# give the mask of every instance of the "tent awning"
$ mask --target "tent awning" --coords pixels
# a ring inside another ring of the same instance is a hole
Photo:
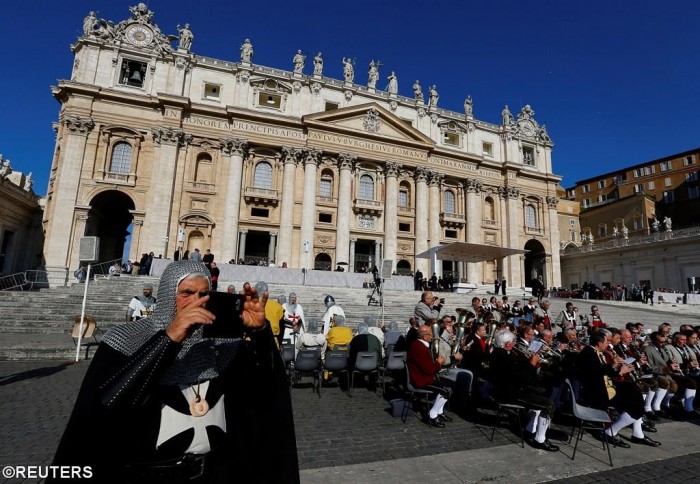
[[[491,245],[461,242],[455,242],[450,244],[429,249],[417,255],[415,257],[430,259],[433,252],[438,260],[456,261],[465,262],[479,262],[496,259],[518,254],[525,254],[527,250],[509,248]]]

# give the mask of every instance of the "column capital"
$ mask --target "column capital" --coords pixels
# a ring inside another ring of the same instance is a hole
[[[270,236],[275,237],[279,236],[277,231],[271,231],[269,232]]]
[[[63,118],[63,124],[72,134],[85,135],[89,134],[94,127],[94,121],[89,117],[82,117],[78,115],[66,114]]]
[[[421,182],[426,183],[428,179],[430,171],[427,168],[423,167],[417,167],[415,168],[414,177],[416,182]]]
[[[247,234],[248,232],[248,230],[239,230],[239,233],[242,234]]]
[[[337,165],[340,170],[350,170],[350,171],[354,170],[357,157],[356,155],[347,153],[339,153],[337,160]]]
[[[432,187],[440,187],[444,178],[444,175],[440,173],[433,171],[429,171],[429,186]]]
[[[483,187],[482,183],[479,180],[468,178],[465,180],[464,187],[466,192],[469,193],[478,193],[482,191]]]
[[[402,168],[402,165],[398,163],[392,162],[386,162],[385,165],[385,174],[387,178],[390,177],[394,177],[398,178],[399,175]]]
[[[318,166],[321,160],[321,156],[322,152],[314,148],[305,148],[302,153],[303,162],[305,166],[313,164]]]
[[[505,185],[506,186],[498,186],[498,193],[501,198],[508,199],[517,199],[520,195],[520,189],[517,187]]]
[[[247,153],[248,149],[248,143],[245,139],[233,138],[219,138],[219,147],[223,154],[230,156],[237,156],[245,157]]]
[[[291,147],[284,147],[284,145],[281,149],[282,156],[282,160],[284,164],[294,164],[294,165],[298,164],[300,158],[302,153],[302,149]]]
[[[166,143],[167,144],[175,144],[181,146],[186,146],[193,138],[191,134],[186,134],[182,129],[168,127],[156,126],[151,129],[152,134],[154,141],[158,144]]]
[[[550,209],[556,209],[558,205],[559,201],[559,198],[555,196],[547,196],[546,199],[547,204]]]

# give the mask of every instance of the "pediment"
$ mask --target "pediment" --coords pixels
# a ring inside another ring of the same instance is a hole
[[[402,119],[375,103],[368,103],[304,116],[301,122],[308,127],[323,130],[343,133],[360,137],[370,137],[393,143],[407,143],[420,146],[426,149],[430,149],[435,145],[433,140],[414,128]]]

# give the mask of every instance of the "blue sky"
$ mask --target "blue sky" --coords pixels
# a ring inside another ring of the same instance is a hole
[[[553,161],[555,173],[562,175],[564,187],[594,175],[700,146],[700,100],[696,86],[700,77],[700,61],[697,23],[700,16],[700,1],[526,0],[492,0],[488,2],[438,0],[418,2],[412,0],[356,1],[213,1],[152,0],[147,4],[155,13],[155,19],[163,33],[176,33],[176,25],[189,22],[195,37],[192,50],[197,54],[232,61],[239,60],[239,45],[248,36],[255,46],[254,63],[290,70],[296,48],[310,56],[321,50],[325,61],[324,74],[342,79],[342,56],[356,58],[356,83],[366,83],[366,67],[372,58],[382,61],[380,87],[384,88],[390,70],[397,72],[400,94],[411,95],[412,82],[418,78],[425,89],[435,83],[440,94],[439,106],[461,112],[467,93],[474,99],[474,114],[478,119],[498,123],[504,103],[515,113],[526,103],[532,106],[540,123],[545,123],[554,142]],[[90,10],[115,23],[129,16],[128,7],[137,1],[29,1],[4,3],[0,23],[3,40],[3,67],[0,79],[0,150],[17,171],[33,172],[36,193],[45,194],[54,142],[51,122],[57,120],[59,105],[51,96],[50,85],[70,76],[72,57],[69,47],[81,33],[82,20]]]

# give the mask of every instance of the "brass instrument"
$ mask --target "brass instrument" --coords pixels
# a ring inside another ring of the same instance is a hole
[[[451,350],[451,356],[454,358],[461,345],[461,342],[465,332],[465,328],[464,327],[460,327],[457,332],[457,334]]]
[[[466,309],[462,308],[455,308],[458,313],[457,323],[463,326],[464,326],[468,318],[468,312]]]
[[[491,326],[488,339],[487,340],[487,348],[490,350],[492,348],[493,342],[497,329],[497,324],[493,323]]]
[[[435,360],[437,360],[439,353],[439,342],[440,338],[439,333],[439,326],[437,322],[434,322],[431,326],[433,336],[431,342],[431,349]]]

